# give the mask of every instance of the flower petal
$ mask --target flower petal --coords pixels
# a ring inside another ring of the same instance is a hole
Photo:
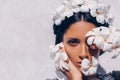
[[[63,49],[64,46],[62,42],[56,45],[56,46],[60,48],[61,46]]]
[[[81,68],[82,73],[86,76],[94,75],[97,71],[98,64],[98,60],[94,57],[92,55],[92,66],[90,66],[90,61],[87,59],[86,58],[82,60],[83,61],[81,62],[85,64],[82,64],[82,65]]]
[[[68,17],[67,18],[71,17],[73,14],[73,12],[69,10],[65,12],[64,15]]]
[[[76,13],[79,12],[80,12],[80,8],[79,7],[77,8],[72,9],[72,11]]]
[[[94,31],[90,31],[86,33],[88,34],[84,35],[87,37],[92,35],[96,35]]]
[[[66,61],[68,58],[67,53],[63,52],[61,54],[63,61]]]
[[[92,56],[92,65],[93,67],[98,66],[99,62],[98,61],[95,57]]]
[[[100,36],[99,36],[97,37],[96,37],[93,43],[95,44],[97,48],[102,49],[104,48],[104,38]]]
[[[105,42],[104,46],[103,51],[109,51],[109,52],[114,48],[113,44]]]
[[[114,46],[120,46],[120,37],[119,36],[115,36],[112,43],[113,43]]]
[[[54,54],[59,51],[59,47],[52,45],[51,44],[49,48],[51,52],[51,54]]]
[[[99,28],[99,35],[102,36],[107,39],[110,34],[110,30],[111,32],[110,28],[104,27],[103,26]]]
[[[83,6],[80,7],[80,11],[83,12],[89,12],[89,8],[88,7],[83,5]]]
[[[60,58],[61,56],[59,51],[58,53],[56,53],[53,59],[54,62],[57,62]]]
[[[79,5],[83,4],[84,0],[73,0],[72,5],[72,6]]]
[[[95,40],[95,36],[91,36],[87,38],[87,43],[88,45],[92,45],[93,41]]]
[[[120,53],[119,50],[113,50],[113,53],[112,58],[114,58],[118,57]]]
[[[99,3],[98,6],[98,11],[102,14],[104,14],[108,12],[110,7],[110,6],[107,5],[103,3]]]
[[[65,10],[65,5],[60,5],[56,10],[56,12],[60,14],[64,12]]]
[[[96,12],[96,9],[92,10],[91,9],[90,14],[94,17],[98,16],[97,15]]]
[[[97,9],[97,5],[96,2],[91,2],[91,3],[86,6],[88,6],[90,10]]]
[[[108,24],[112,24],[114,20],[114,16],[109,14],[106,19],[106,22],[108,22]]]
[[[55,20],[55,24],[58,25],[62,24],[61,23],[61,21],[62,20],[59,19]]]
[[[99,23],[104,24],[105,20],[105,17],[103,15],[100,15],[96,16],[96,19]]]
[[[82,61],[81,66],[82,69],[86,71],[87,70],[89,69],[90,61],[86,58],[85,57]]]
[[[91,67],[89,70],[89,74],[86,75],[89,76],[96,74],[97,70],[97,67]]]
[[[88,69],[87,71],[86,71],[82,69],[81,70],[82,72],[86,77],[89,73]]]

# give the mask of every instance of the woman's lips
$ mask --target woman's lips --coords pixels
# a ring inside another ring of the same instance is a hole
[[[81,62],[77,62],[78,67],[81,67]]]

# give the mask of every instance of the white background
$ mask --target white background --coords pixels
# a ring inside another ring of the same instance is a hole
[[[62,0],[0,0],[0,80],[45,80],[45,78],[47,78],[51,76],[53,76],[53,67],[51,63],[50,62],[49,56],[50,54],[49,49],[49,45],[52,43],[54,43],[54,38],[52,28],[51,12],[56,8],[58,4],[60,4]],[[115,16],[115,20],[114,25],[119,27],[120,25],[120,21],[119,23],[120,18],[120,14],[119,16],[120,10],[120,0],[104,0],[107,4],[111,4],[112,11]]]

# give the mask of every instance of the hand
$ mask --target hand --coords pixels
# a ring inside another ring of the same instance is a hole
[[[90,76],[95,75],[97,71],[98,65],[99,65],[98,60],[94,57],[92,55],[92,61],[91,62],[86,58],[85,58],[82,60],[81,69],[80,68],[76,68],[74,64],[72,63],[70,59],[68,59],[68,63],[67,61],[69,67],[69,71],[66,72],[66,73],[70,79],[71,80],[82,80],[82,73],[86,76]],[[91,78],[93,78],[92,76]],[[89,77],[89,78],[90,78],[91,77]]]
[[[82,80],[82,74],[80,70],[80,67],[79,69],[72,63],[70,59],[68,59],[67,63],[69,67],[69,70],[67,71],[65,71],[65,73],[69,78],[71,80]]]
[[[82,73],[86,76],[94,75],[96,72],[98,64],[98,62],[96,58],[92,57],[92,62],[91,62],[87,59],[86,58],[82,60],[81,68],[77,68],[71,61],[68,57],[67,54],[64,49],[64,45],[61,43],[54,46],[51,46],[51,53],[52,51],[51,56],[52,61],[55,66],[57,70],[60,70],[64,72],[70,79],[71,80],[82,80]]]
[[[64,72],[70,79],[71,80],[82,80],[82,75],[80,71],[80,67],[78,70],[68,57],[67,54],[64,49],[64,46],[61,42],[60,44],[54,45],[53,45],[50,47],[51,51],[51,57],[52,61],[55,66],[57,70],[60,70]]]

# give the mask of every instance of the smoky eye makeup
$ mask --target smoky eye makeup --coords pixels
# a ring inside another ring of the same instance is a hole
[[[67,43],[71,46],[77,46],[80,42],[80,40],[75,38],[72,38],[68,39]]]

